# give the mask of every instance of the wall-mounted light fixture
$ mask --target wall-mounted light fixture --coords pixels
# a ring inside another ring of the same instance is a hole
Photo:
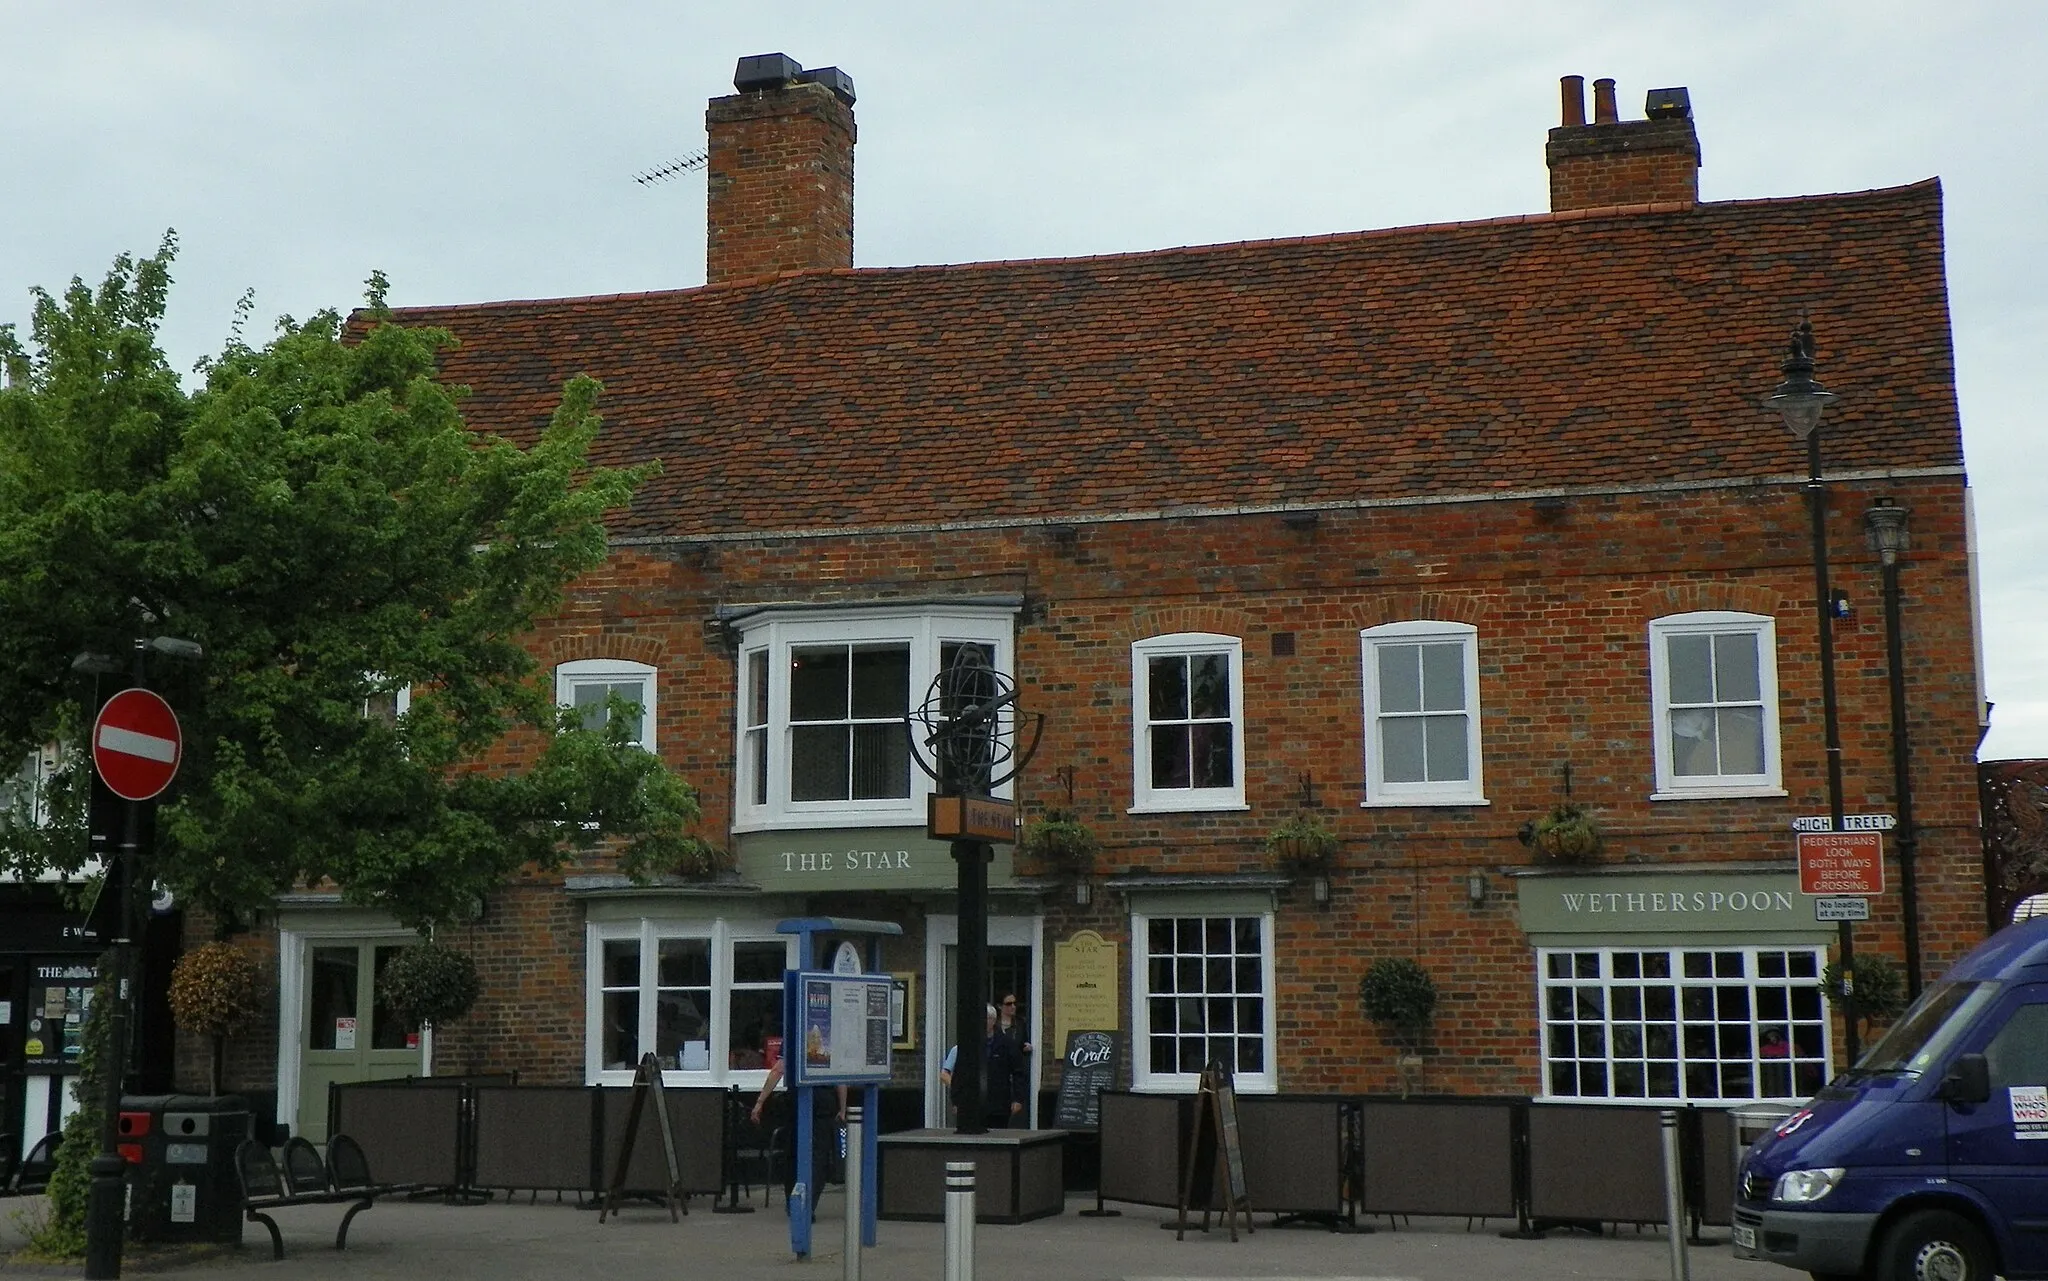
[[[1476,907],[1484,904],[1488,894],[1488,879],[1483,871],[1473,871],[1468,876],[1466,884],[1468,903]]]
[[[1073,900],[1076,906],[1086,907],[1092,903],[1092,886],[1088,879],[1082,877],[1076,879],[1073,884]]]
[[[1311,885],[1312,899],[1316,904],[1326,906],[1331,900],[1331,885],[1328,877],[1324,875],[1317,875],[1312,878]]]

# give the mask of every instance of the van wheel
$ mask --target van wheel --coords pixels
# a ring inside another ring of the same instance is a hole
[[[1991,1248],[1983,1233],[1970,1220],[1950,1211],[1928,1210],[1909,1215],[1890,1228],[1878,1250],[1878,1281],[1992,1281],[1996,1267]]]

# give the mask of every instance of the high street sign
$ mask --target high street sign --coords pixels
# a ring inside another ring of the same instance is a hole
[[[1887,814],[1863,814],[1859,815],[1844,815],[1841,830],[1847,832],[1872,832],[1892,830],[1898,825],[1895,816]],[[1829,815],[1795,817],[1791,822],[1793,832],[1827,832],[1832,830]]]

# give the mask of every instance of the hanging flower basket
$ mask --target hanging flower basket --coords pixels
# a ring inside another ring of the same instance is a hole
[[[1533,822],[1528,829],[1528,843],[1549,861],[1561,863],[1589,863],[1597,860],[1603,848],[1603,839],[1589,810],[1572,802],[1564,802]]]
[[[1334,865],[1339,847],[1339,839],[1317,816],[1302,814],[1290,818],[1278,826],[1266,839],[1266,848],[1277,864],[1283,868],[1316,875],[1326,874]]]
[[[1069,809],[1054,807],[1047,809],[1041,819],[1027,826],[1022,843],[1023,852],[1039,860],[1069,871],[1087,871],[1100,845],[1090,829]]]

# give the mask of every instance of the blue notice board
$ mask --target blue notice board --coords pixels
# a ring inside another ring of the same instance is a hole
[[[794,989],[785,996],[797,1017],[792,1036],[786,1039],[784,1054],[792,1069],[792,1083],[797,1086],[887,1084],[891,1075],[890,999],[893,979],[887,974],[841,974],[795,971],[786,977]]]

